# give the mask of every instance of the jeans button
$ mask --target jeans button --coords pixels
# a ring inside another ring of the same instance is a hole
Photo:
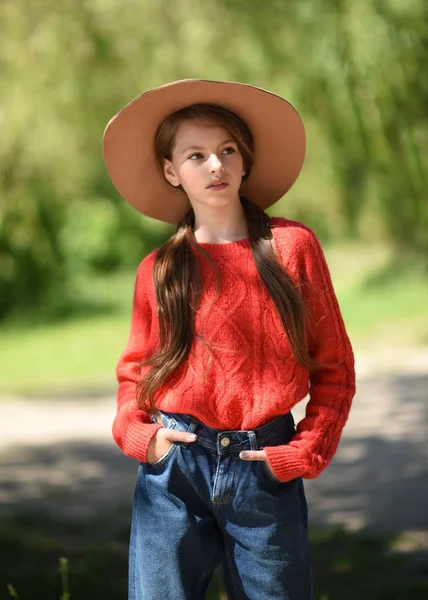
[[[230,443],[230,438],[228,437],[223,437],[220,442],[223,447],[225,447],[229,445]]]

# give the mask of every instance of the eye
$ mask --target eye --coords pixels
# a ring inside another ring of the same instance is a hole
[[[187,158],[193,160],[193,157],[202,157],[202,154],[200,153],[194,153]]]
[[[223,150],[223,152],[228,151],[227,153],[230,154],[228,153],[233,153],[237,150],[231,146],[227,147]]]

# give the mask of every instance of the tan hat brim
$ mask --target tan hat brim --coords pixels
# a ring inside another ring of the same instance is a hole
[[[156,131],[163,120],[172,113],[191,104],[205,102],[218,104],[238,115],[250,128],[254,142],[254,161],[250,177],[242,182],[239,193],[263,209],[268,208],[289,190],[297,178],[303,165],[306,147],[304,126],[300,116],[291,104],[280,96],[258,87],[243,83],[192,79],[173,82],[145,92],[129,103],[110,120],[105,129],[103,137],[103,153],[109,175],[121,196],[140,212],[150,217],[175,225],[192,206],[184,192],[169,185],[156,165],[154,150],[154,142]]]

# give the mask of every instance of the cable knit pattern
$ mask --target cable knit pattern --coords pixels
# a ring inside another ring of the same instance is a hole
[[[157,391],[154,399],[160,410],[190,414],[212,428],[224,430],[254,429],[289,411],[309,393],[305,416],[297,425],[295,437],[286,445],[264,447],[271,468],[277,478],[284,482],[299,476],[310,479],[317,477],[333,458],[355,394],[354,356],[342,317],[322,248],[314,232],[301,222],[279,217],[272,217],[272,231],[282,262],[295,283],[300,286],[318,332],[318,344],[308,338],[310,354],[319,361],[340,363],[311,374],[296,362],[275,306],[264,286],[255,266],[248,238],[224,244],[201,243],[221,272],[221,292],[216,300],[216,274],[206,257],[196,254],[202,273],[203,291],[196,319],[196,332],[212,346],[212,351],[195,338],[192,343],[190,356]],[[153,250],[140,264],[136,276],[130,336],[116,368],[118,384],[117,404],[118,410],[113,425],[113,438],[125,454],[142,462],[147,462],[147,447],[161,425],[152,423],[147,413],[137,408],[135,384],[147,371],[137,366],[149,349],[157,347],[159,335],[152,271],[157,250]]]

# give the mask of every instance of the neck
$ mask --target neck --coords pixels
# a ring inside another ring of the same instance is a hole
[[[244,210],[242,205],[239,201],[239,206],[234,206],[229,210],[224,210],[203,214],[199,211],[195,211],[195,224],[194,231],[195,237],[198,243],[221,243],[237,241],[248,237],[249,235]]]

